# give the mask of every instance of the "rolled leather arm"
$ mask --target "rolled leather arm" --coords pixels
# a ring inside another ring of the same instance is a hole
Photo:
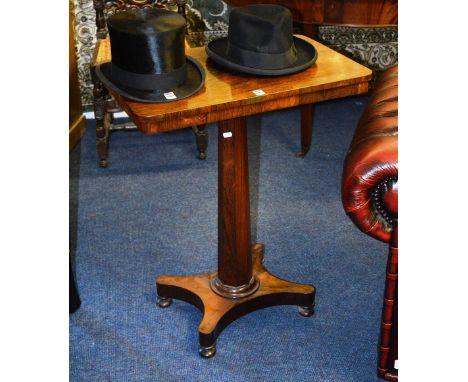
[[[398,218],[398,65],[388,69],[383,73],[376,86],[369,102],[359,122],[345,160],[342,179],[342,203],[347,214],[360,230],[380,240],[389,242],[393,226]]]

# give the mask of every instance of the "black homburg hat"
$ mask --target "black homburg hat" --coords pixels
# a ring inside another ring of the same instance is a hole
[[[258,75],[282,75],[294,73],[305,69],[313,64],[317,58],[317,51],[311,44],[293,35],[293,25],[291,12],[286,8],[279,5],[257,4],[235,8],[230,12],[228,34],[227,38],[220,38],[209,43],[205,49],[210,58],[222,66],[236,71]]]
[[[140,102],[153,103],[167,102],[185,98],[194,94],[203,86],[205,75],[203,68],[196,60],[185,55],[185,33],[186,21],[181,15],[166,10],[150,8],[152,9],[137,9],[120,12],[109,17],[107,23],[110,37],[112,61],[97,66],[96,73],[100,80],[108,87],[126,98]]]

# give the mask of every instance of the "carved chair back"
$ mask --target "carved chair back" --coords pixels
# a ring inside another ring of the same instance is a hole
[[[185,10],[186,0],[93,0],[94,6],[96,13],[97,39],[105,39],[107,35],[106,20],[107,16],[117,12],[130,9],[145,8],[164,8],[175,11],[177,7],[177,12],[186,18],[186,12]]]

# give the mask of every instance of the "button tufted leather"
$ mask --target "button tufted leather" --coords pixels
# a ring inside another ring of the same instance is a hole
[[[396,65],[385,71],[379,79],[369,102],[359,122],[345,160],[342,181],[342,200],[345,211],[354,223],[364,232],[383,241],[389,242],[393,225],[398,216],[398,66]]]

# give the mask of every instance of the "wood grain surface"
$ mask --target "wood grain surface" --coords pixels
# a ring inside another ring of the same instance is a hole
[[[158,295],[168,298],[176,298],[192,304],[203,312],[203,318],[198,328],[200,345],[207,347],[214,345],[217,337],[226,326],[236,319],[255,310],[277,305],[295,305],[313,307],[315,298],[315,286],[290,282],[277,277],[268,272],[263,263],[264,245],[257,243],[251,247],[253,262],[253,274],[259,280],[260,286],[255,293],[241,299],[230,299],[222,297],[213,292],[210,287],[210,281],[217,276],[216,272],[193,276],[159,276],[156,281]]]
[[[246,119],[242,117],[219,122],[218,141],[218,276],[222,283],[232,286],[239,286],[248,284],[252,276],[252,262],[250,250],[251,244],[249,186],[247,142]]]
[[[214,122],[244,116],[328,100],[368,92],[368,83],[372,74],[371,70],[357,63],[337,52],[305,36],[297,36],[312,44],[318,50],[318,58],[315,64],[301,72],[285,76],[269,77],[259,77],[227,71],[207,58],[204,47],[186,48],[186,54],[198,60],[205,69],[206,79],[204,87],[195,95],[186,99],[169,103],[147,104],[130,101],[115,93],[113,95],[122,108],[126,111],[141,131],[150,134]],[[110,60],[109,40],[102,40],[95,57],[96,63]],[[253,93],[254,90],[262,90],[267,94],[258,96]]]

